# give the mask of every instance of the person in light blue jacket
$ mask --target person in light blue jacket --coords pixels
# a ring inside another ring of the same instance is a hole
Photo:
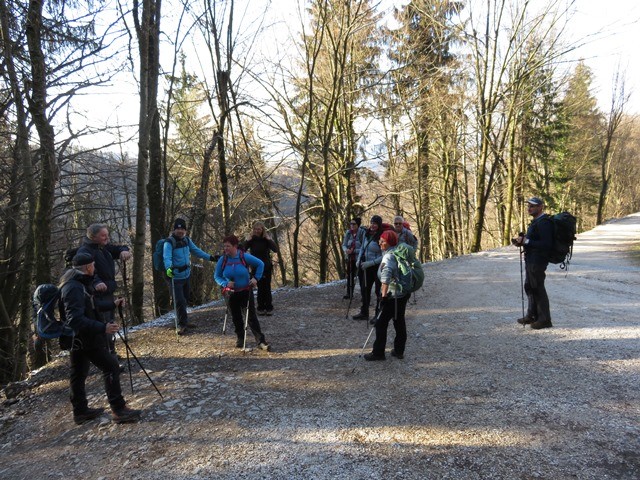
[[[342,244],[342,248],[347,268],[347,292],[343,297],[343,299],[351,299],[353,295],[355,286],[355,280],[357,275],[356,260],[360,252],[361,244],[361,235],[360,231],[361,219],[360,217],[354,217],[349,224],[349,229],[345,232]]]
[[[378,243],[382,229],[382,218],[378,215],[373,215],[368,230],[362,230],[361,245],[356,263],[362,299],[362,303],[359,314],[353,316],[353,320],[368,320],[372,286],[375,286],[376,299],[376,313],[374,316],[378,313],[381,284],[377,275],[377,271],[382,259],[382,252]]]
[[[244,252],[238,248],[239,240],[235,235],[229,235],[223,239],[224,254],[217,262],[214,277],[216,282],[222,289],[222,293],[227,297],[228,307],[232,317],[237,337],[236,348],[246,347],[243,314],[248,316],[247,321],[259,349],[269,351],[271,347],[261,330],[256,311],[252,290],[256,287],[264,272],[264,262],[251,254]]]
[[[195,245],[191,239],[186,235],[187,230],[185,220],[177,218],[174,223],[174,229],[168,240],[164,243],[163,252],[163,258],[166,276],[176,309],[178,318],[178,335],[184,335],[189,327],[193,327],[188,323],[187,310],[187,302],[189,297],[190,287],[190,280],[191,266],[190,257],[192,253],[205,260],[214,261],[214,256],[205,252]]]

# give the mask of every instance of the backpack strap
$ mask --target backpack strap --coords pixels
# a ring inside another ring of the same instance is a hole
[[[172,258],[173,256],[173,251],[177,248],[188,248],[189,244],[189,237],[185,235],[182,241],[185,244],[182,246],[177,246],[178,244],[177,240],[171,235],[165,240],[171,244],[172,248]],[[190,268],[190,261],[185,265],[180,267],[174,266],[173,269],[178,272],[182,272]]]

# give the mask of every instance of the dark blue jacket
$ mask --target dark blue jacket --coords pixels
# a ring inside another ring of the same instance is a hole
[[[551,219],[546,213],[531,221],[526,234],[527,243],[524,247],[525,255],[525,262],[535,264],[548,264],[549,256],[553,246],[554,227]]]
[[[106,327],[105,323],[98,319],[98,314],[92,293],[93,276],[84,275],[77,270],[70,279],[60,287],[61,291],[61,299],[68,324],[76,333],[74,341],[74,348],[82,348],[86,349],[97,348],[107,348],[107,342],[105,333]]]

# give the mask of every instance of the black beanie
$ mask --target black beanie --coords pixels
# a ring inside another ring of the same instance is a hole
[[[95,261],[91,254],[87,253],[80,252],[75,255],[72,260],[72,264],[75,268],[76,267],[87,265]]]
[[[361,225],[361,217],[356,217],[353,219],[359,228]]]
[[[180,218],[177,218],[174,223],[174,230],[179,229],[187,229],[185,220]]]
[[[379,225],[378,226],[380,229],[382,226],[382,220],[381,216],[377,215],[373,215],[371,218],[371,223],[375,223]]]

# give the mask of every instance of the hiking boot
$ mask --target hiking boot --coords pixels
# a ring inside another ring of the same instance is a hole
[[[258,315],[262,316],[266,314],[266,311],[263,309],[257,309],[257,315]]]
[[[351,296],[349,294],[345,294],[342,298],[343,298],[343,300],[351,299]]]
[[[529,316],[527,316],[517,319],[517,322],[520,324],[525,325],[534,323],[536,320],[533,318]]]
[[[353,316],[352,319],[355,320],[367,320],[369,319],[369,315],[366,313],[361,312],[361,313],[358,314]]]
[[[394,350],[396,349],[392,349],[390,353],[391,355],[392,356],[398,359],[402,359],[404,358],[404,354],[403,353],[399,353]]]
[[[186,328],[191,329],[197,329],[197,325],[193,324],[194,323],[190,323],[186,325]]]
[[[244,340],[243,339],[239,339],[236,341],[235,348],[243,348],[244,344]]]
[[[260,342],[257,346],[258,349],[263,350],[270,351],[271,349],[271,345],[266,342],[262,341],[264,342]]]
[[[180,326],[176,331],[177,335],[181,336],[186,334],[187,332],[187,327],[185,326]]]
[[[269,309],[265,311],[265,315],[268,316],[272,316],[273,314],[273,309]]]
[[[82,425],[88,421],[98,417],[104,412],[104,408],[87,408],[84,412],[77,414],[74,413],[73,417],[74,421],[77,425]]]
[[[539,330],[537,329],[551,328],[552,326],[552,322],[550,321],[540,321],[540,320],[534,322],[530,325],[532,329]]]
[[[386,360],[386,358],[384,354],[382,355],[376,355],[373,353],[369,353],[364,355],[364,359],[367,361],[381,361]]]
[[[112,411],[112,419],[114,423],[119,424],[127,423],[131,423],[139,421],[142,411],[140,410],[131,409],[125,405],[125,406],[120,409]]]

